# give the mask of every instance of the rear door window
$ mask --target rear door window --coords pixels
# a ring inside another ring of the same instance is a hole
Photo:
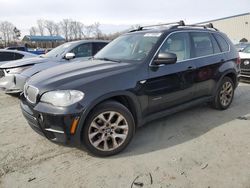
[[[98,52],[105,46],[108,44],[106,43],[102,43],[98,42],[100,43],[93,43],[93,55],[94,55]]]
[[[190,33],[193,46],[192,57],[200,57],[209,55],[214,54],[213,44],[211,38],[210,33],[202,32],[192,32]]]

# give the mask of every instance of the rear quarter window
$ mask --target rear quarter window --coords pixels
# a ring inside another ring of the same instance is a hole
[[[214,34],[214,35],[216,39],[219,44],[220,48],[222,52],[226,52],[229,51],[229,45],[225,39],[220,35],[218,34]]]
[[[14,60],[14,54],[11,52],[0,52],[0,61],[7,61]]]
[[[15,52],[14,57],[15,60],[23,58],[25,56],[22,54],[16,53]]]

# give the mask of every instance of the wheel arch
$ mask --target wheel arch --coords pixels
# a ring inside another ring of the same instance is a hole
[[[110,100],[116,101],[122,104],[126,107],[128,108],[128,109],[132,114],[133,115],[136,127],[140,126],[142,122],[141,117],[141,109],[139,101],[138,101],[136,96],[132,93],[127,91],[126,92],[122,91],[123,92],[117,92],[104,95],[93,101],[87,106],[85,111],[84,111],[80,121],[77,130],[78,128],[77,135],[78,133],[78,138],[80,141],[81,143],[82,137],[82,130],[86,121],[86,120],[89,115],[94,109],[95,107],[104,102]]]

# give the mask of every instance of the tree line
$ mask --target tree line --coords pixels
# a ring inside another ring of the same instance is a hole
[[[61,21],[57,23],[51,20],[45,20],[39,19],[41,20],[37,20],[37,24],[36,26],[32,26],[29,31],[31,36],[32,35],[38,35],[42,36],[47,35],[53,36],[58,35],[64,36],[66,41],[77,40],[85,38],[94,38],[99,39],[103,37],[102,31],[101,31],[99,22],[89,25],[85,25],[79,21],[75,21],[71,19],[64,19]]]
[[[67,42],[70,41],[84,39],[99,39],[112,40],[124,32],[117,32],[109,34],[105,34],[101,31],[100,27],[100,23],[98,22],[88,25],[86,25],[81,22],[70,19],[63,19],[63,20],[59,22],[55,22],[52,20],[38,19],[35,25],[29,28],[29,33],[30,35],[39,36],[55,36],[59,35],[64,37]],[[19,39],[21,35],[21,31],[14,26],[11,22],[5,21],[0,22],[0,42],[2,41],[6,47],[11,44],[15,44]]]
[[[18,40],[21,35],[21,34],[20,30],[16,28],[13,24],[7,21],[2,21],[4,22],[0,22],[0,41],[3,41],[4,45],[5,46],[6,46],[11,43],[16,41],[17,40]]]

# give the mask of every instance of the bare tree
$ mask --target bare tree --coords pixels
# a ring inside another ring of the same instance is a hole
[[[69,35],[70,39],[71,40],[77,39],[77,36],[76,23],[77,25],[76,21],[70,21],[69,27],[70,35],[69,33],[70,37]]]
[[[80,22],[77,22],[77,28],[78,34],[78,38],[81,39],[85,37],[84,30],[84,24]]]
[[[55,32],[56,24],[54,21],[49,20],[45,20],[44,22],[44,26],[47,30],[50,36],[53,36]]]
[[[21,35],[21,31],[16,27],[15,26],[13,30],[14,34],[14,40],[16,39],[20,39],[19,38]]]
[[[54,28],[54,35],[56,35],[56,36],[60,35],[60,24],[59,23],[55,23]]]
[[[35,36],[37,33],[37,28],[33,26],[33,28],[32,26],[29,30],[30,35],[31,35]]]
[[[91,38],[93,34],[94,29],[93,25],[87,25],[89,26],[85,26],[86,33],[85,31],[86,34],[85,34],[87,38]]]
[[[63,19],[60,23],[62,33],[64,36],[67,42],[68,40],[69,42],[70,32],[70,26],[71,20],[69,19]]]
[[[93,33],[95,38],[100,39],[102,35],[102,33],[100,29],[100,24],[101,23],[97,22],[93,24]]]
[[[70,24],[70,38],[73,40],[78,40],[83,38],[84,36],[83,30],[84,26],[81,22],[73,21],[71,21]]]
[[[44,36],[45,30],[45,25],[44,20],[40,19],[38,21],[37,19],[38,30],[41,36]]]
[[[15,34],[15,26],[11,23],[7,21],[3,21],[5,22],[1,22],[0,25],[0,33],[4,42],[5,46],[7,46],[14,38],[15,40],[16,35]]]

